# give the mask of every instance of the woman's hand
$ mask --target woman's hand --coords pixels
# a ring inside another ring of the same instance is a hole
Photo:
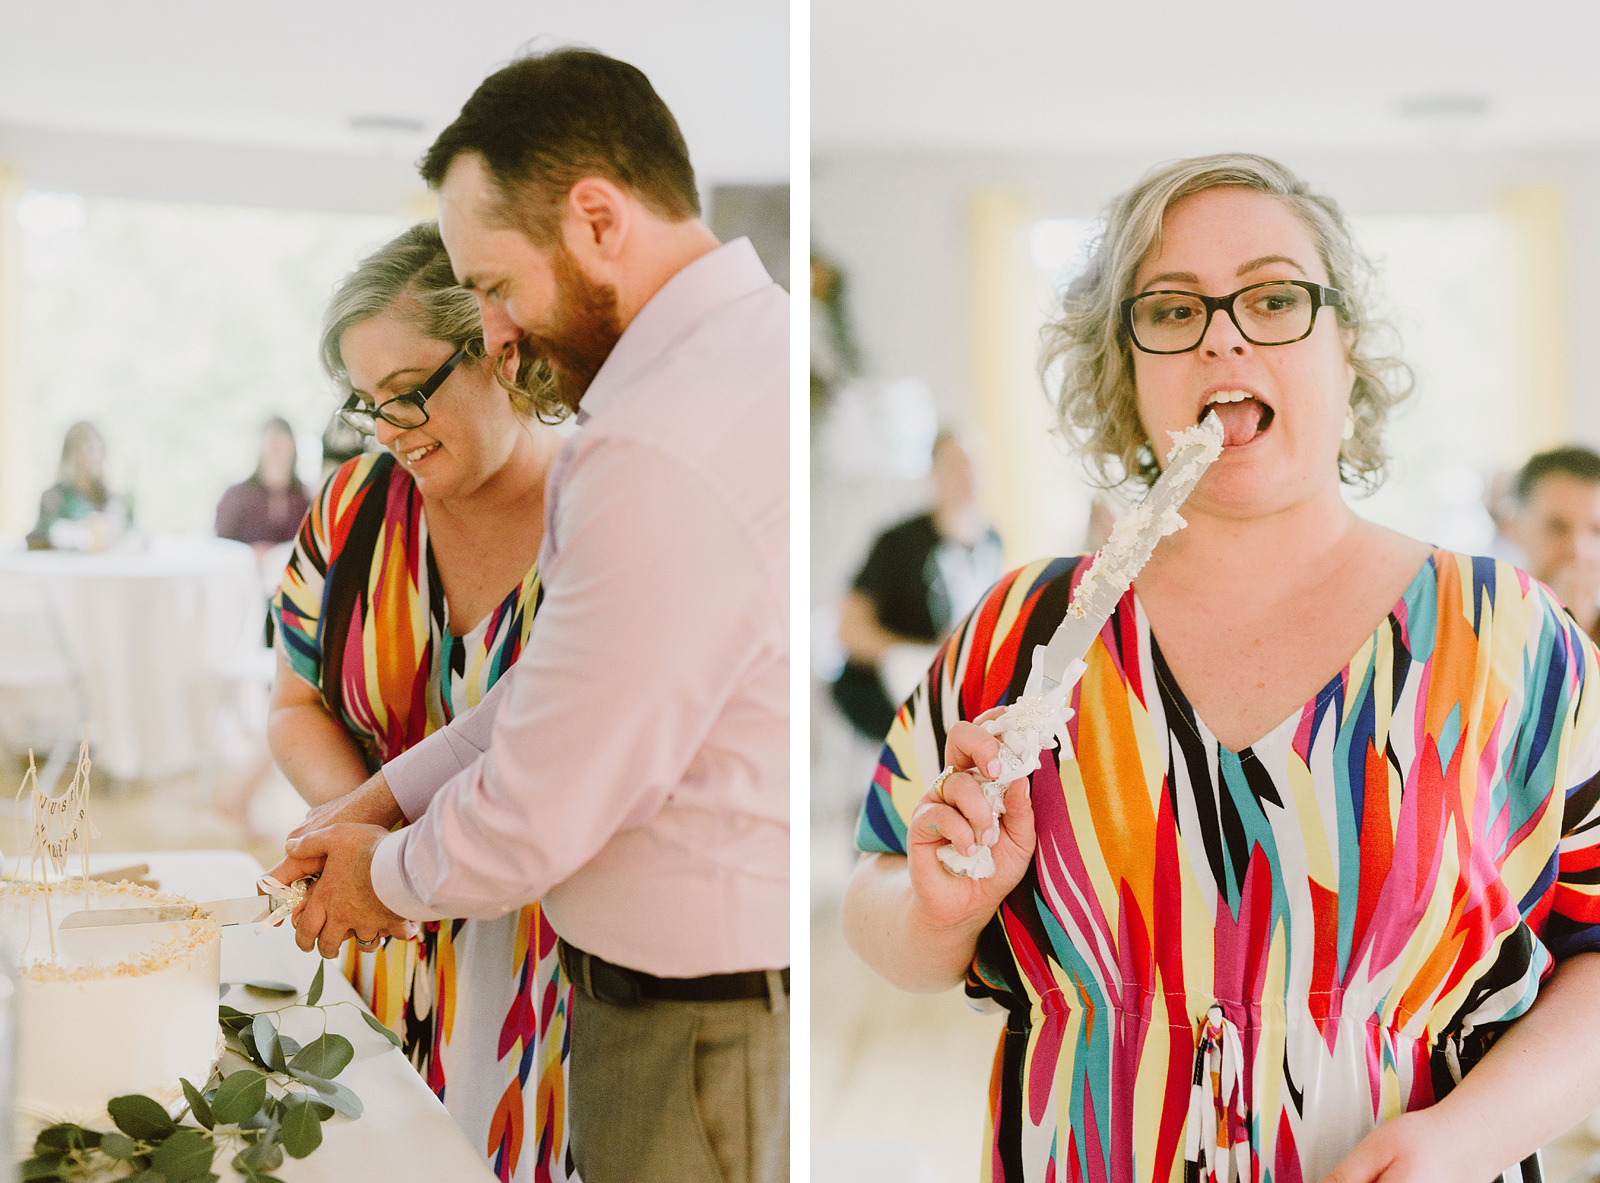
[[[1399,1115],[1368,1134],[1322,1183],[1492,1183],[1501,1173],[1481,1144],[1480,1132],[1448,1110],[1435,1106]]]
[[[978,725],[998,715],[1003,708],[995,708],[972,722],[957,722],[948,733],[945,752],[946,766],[958,770],[945,779],[937,797],[930,789],[914,809],[907,837],[911,881],[916,901],[930,924],[942,927],[987,923],[1007,894],[1021,881],[1033,857],[1036,839],[1027,778],[1018,779],[1007,785],[1000,817],[994,815],[974,772],[981,769],[987,777],[999,774],[1000,740]],[[991,847],[996,873],[978,880],[948,872],[937,858],[937,850],[948,841],[962,854],[969,854],[978,841]]]

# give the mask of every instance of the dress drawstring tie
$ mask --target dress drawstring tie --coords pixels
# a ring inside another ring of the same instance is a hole
[[[1250,1117],[1244,1102],[1244,1060],[1238,1028],[1225,1015],[1221,1007],[1213,1004],[1205,1014],[1195,1054],[1185,1135],[1185,1183],[1251,1183]]]

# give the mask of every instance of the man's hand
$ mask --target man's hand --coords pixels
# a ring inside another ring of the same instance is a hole
[[[382,936],[397,936],[408,939],[417,935],[417,925],[387,908],[371,890],[371,864],[375,848],[390,832],[381,825],[339,823],[288,841],[289,863],[306,864],[314,861],[322,864],[322,873],[293,919],[298,947],[308,952],[315,944],[324,958],[334,957],[345,940],[354,938],[359,945],[372,947]]]
[[[287,835],[289,840],[300,838],[322,829],[345,823],[381,826],[387,830],[405,818],[380,771],[352,792],[332,799],[309,810],[305,820]],[[314,877],[322,873],[324,860],[320,857],[296,857],[290,856],[267,873],[280,882],[288,884],[309,876]]]

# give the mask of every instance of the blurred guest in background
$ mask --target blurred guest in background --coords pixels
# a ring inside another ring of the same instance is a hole
[[[888,528],[875,541],[840,608],[839,637],[848,655],[846,666],[832,685],[832,700],[865,738],[880,741],[893,720],[897,704],[918,684],[931,659],[931,647],[943,639],[953,622],[966,615],[1002,571],[1002,542],[977,503],[977,473],[969,451],[955,432],[944,430],[934,439],[932,467],[933,509]]]
[[[125,501],[110,492],[105,479],[106,445],[97,428],[89,421],[74,423],[66,433],[56,482],[41,497],[38,523],[26,538],[30,549],[58,548],[84,550],[102,549],[128,526],[129,515]]]
[[[477,301],[457,284],[436,225],[415,225],[361,263],[336,291],[324,320],[323,367],[350,395],[342,414],[356,430],[375,435],[383,449],[348,459],[327,482],[301,531],[274,607],[282,634],[268,735],[280,768],[305,800],[316,807],[353,791],[373,771],[472,707],[517,662],[543,598],[537,557],[543,535],[545,480],[561,440],[537,415],[564,414],[525,349],[487,358]],[[497,918],[429,922],[418,938],[347,953],[346,973],[380,1021],[400,1035],[405,1052],[482,1155],[519,1179],[566,1179],[566,1020],[571,992],[558,967],[554,936],[538,903],[523,901]]]
[[[304,486],[296,474],[297,450],[292,427],[283,417],[273,417],[264,425],[258,462],[254,473],[246,480],[231,486],[225,491],[217,506],[215,529],[217,536],[250,544],[261,554],[276,545],[293,540],[309,507],[309,500]]]
[[[322,451],[322,467],[319,484],[323,482],[346,461],[358,457],[368,450],[367,445],[371,437],[364,435],[344,420],[337,412],[330,419],[321,439]]]
[[[1484,553],[1497,559],[1511,563],[1516,567],[1526,568],[1526,559],[1515,539],[1515,519],[1518,509],[1516,490],[1518,471],[1508,469],[1496,469],[1486,476],[1482,501],[1485,509],[1493,525],[1493,535]]]
[[[1559,596],[1580,626],[1590,637],[1600,641],[1600,454],[1578,445],[1536,454],[1522,468],[1516,482],[1516,512],[1510,533],[1526,555],[1526,570],[1547,585]]]

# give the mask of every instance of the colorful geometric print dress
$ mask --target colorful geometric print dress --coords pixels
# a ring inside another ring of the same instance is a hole
[[[476,704],[519,656],[542,596],[537,567],[469,635],[451,636],[443,590],[433,559],[421,497],[408,473],[386,452],[351,459],[333,474],[309,510],[274,606],[289,663],[359,743],[373,770]],[[378,1018],[401,1036],[404,1051],[502,1180],[559,1181],[569,1179],[565,1106],[570,988],[558,966],[554,933],[536,902],[498,919],[427,922],[417,942],[390,941],[372,954],[346,949],[346,973]]]
[[[1030,778],[1039,845],[1029,871],[982,933],[965,983],[969,997],[1008,1015],[992,1072],[984,1179],[996,1183],[1212,1179],[1316,1183],[1376,1124],[1439,1099],[1531,1003],[1555,960],[1600,945],[1600,657],[1548,591],[1509,564],[1436,551],[1347,667],[1273,732],[1236,755],[1218,744],[1175,683],[1131,589],[1090,651],[1064,744]],[[890,731],[858,828],[861,850],[904,854],[907,819],[942,761],[947,728],[1020,694],[1033,646],[1047,642],[1066,610],[1080,559],[1040,562],[1004,577],[949,641]],[[1536,1156],[1507,1178],[1539,1179]]]

